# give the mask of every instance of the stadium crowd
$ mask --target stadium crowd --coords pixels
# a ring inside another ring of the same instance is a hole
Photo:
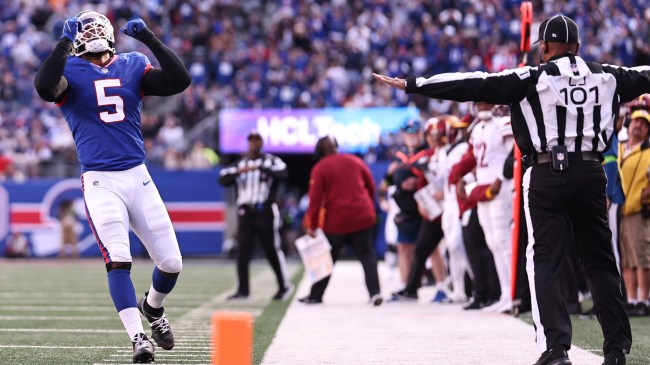
[[[394,0],[318,1],[278,0],[274,1],[180,0],[130,1],[26,0],[0,3],[0,179],[22,180],[40,176],[78,176],[76,154],[70,133],[60,113],[35,96],[33,77],[37,68],[56,43],[64,20],[83,9],[92,8],[106,14],[117,28],[132,17],[142,17],[155,33],[183,59],[193,78],[193,85],[185,92],[172,100],[148,97],[143,108],[143,129],[150,166],[178,169],[206,168],[218,163],[216,137],[194,143],[194,137],[187,139],[184,135],[205,118],[212,122],[221,108],[301,108],[390,106],[414,103],[428,116],[448,113],[457,114],[464,106],[421,98],[410,98],[373,83],[370,76],[373,71],[391,75],[430,74],[448,71],[497,70],[515,67],[518,61],[519,23],[519,0]],[[637,0],[583,1],[534,1],[536,20],[561,11],[574,19],[581,28],[585,46],[581,51],[583,58],[628,66],[650,63],[650,48],[644,40],[650,35],[650,12]],[[121,34],[116,34],[118,52],[139,51],[150,55],[140,43]],[[383,143],[394,144],[394,138],[386,138]],[[383,151],[376,158],[387,157]]]

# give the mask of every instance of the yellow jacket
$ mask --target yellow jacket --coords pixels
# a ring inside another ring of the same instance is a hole
[[[649,184],[648,176],[650,165],[650,143],[645,141],[626,156],[624,156],[625,146],[625,142],[619,143],[618,154],[618,166],[621,179],[621,183],[625,197],[625,202],[623,208],[623,215],[626,216],[640,212],[642,204],[641,193]]]

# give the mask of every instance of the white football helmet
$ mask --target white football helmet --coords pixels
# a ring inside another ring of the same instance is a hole
[[[115,44],[114,29],[109,20],[106,16],[95,11],[83,11],[76,15],[81,25],[81,29],[77,34],[73,43],[76,57],[88,53],[97,53],[109,51],[111,55],[115,53],[114,42]]]

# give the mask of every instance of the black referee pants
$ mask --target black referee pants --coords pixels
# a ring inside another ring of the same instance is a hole
[[[493,256],[485,240],[485,236],[478,218],[477,208],[471,209],[471,214],[467,225],[463,226],[463,239],[470,267],[474,275],[473,281],[475,301],[482,302],[491,302],[500,298],[500,286]]]
[[[421,287],[421,279],[423,271],[426,266],[426,261],[438,246],[444,236],[440,218],[431,221],[423,220],[420,226],[418,234],[415,243],[415,251],[404,291],[408,293],[417,294],[417,290]]]
[[[286,270],[286,262],[284,254],[281,249],[279,233],[280,219],[278,210],[276,204],[261,204],[258,206],[250,206],[246,205],[238,207],[238,215],[239,219],[238,223],[236,261],[239,286],[238,293],[245,295],[249,295],[249,265],[254,249],[255,238],[259,239],[266,257],[270,264],[275,274],[280,290],[289,286]]]
[[[560,345],[570,348],[572,331],[571,323],[562,293],[561,283],[563,279],[560,274],[570,241],[574,238],[578,257],[592,294],[595,314],[602,328],[604,339],[603,349],[605,354],[616,348],[628,353],[632,342],[630,325],[625,309],[625,304],[621,291],[622,281],[616,267],[611,242],[611,232],[608,227],[605,190],[606,176],[598,161],[572,161],[569,169],[561,173],[552,171],[549,163],[536,164],[526,169],[523,180],[523,192],[526,221],[529,231],[529,241],[527,249],[527,270],[531,292],[533,318],[535,322],[537,344],[541,351]]]

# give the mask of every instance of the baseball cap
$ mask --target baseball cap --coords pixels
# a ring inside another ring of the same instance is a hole
[[[541,41],[571,44],[575,44],[579,43],[579,36],[577,24],[570,18],[560,14],[558,14],[545,20],[540,24],[539,31],[539,35],[538,40],[534,43],[538,43]]]
[[[650,122],[650,112],[646,111],[648,110],[639,109],[637,110],[636,110],[632,113],[631,118],[633,120],[639,118],[645,119],[649,124]]]
[[[422,129],[422,123],[418,120],[408,119],[410,120],[405,121],[400,128],[401,131],[407,133],[419,133]]]
[[[262,139],[262,137],[258,131],[257,130],[253,130],[248,133],[247,139],[250,140],[255,138],[256,139]]]

